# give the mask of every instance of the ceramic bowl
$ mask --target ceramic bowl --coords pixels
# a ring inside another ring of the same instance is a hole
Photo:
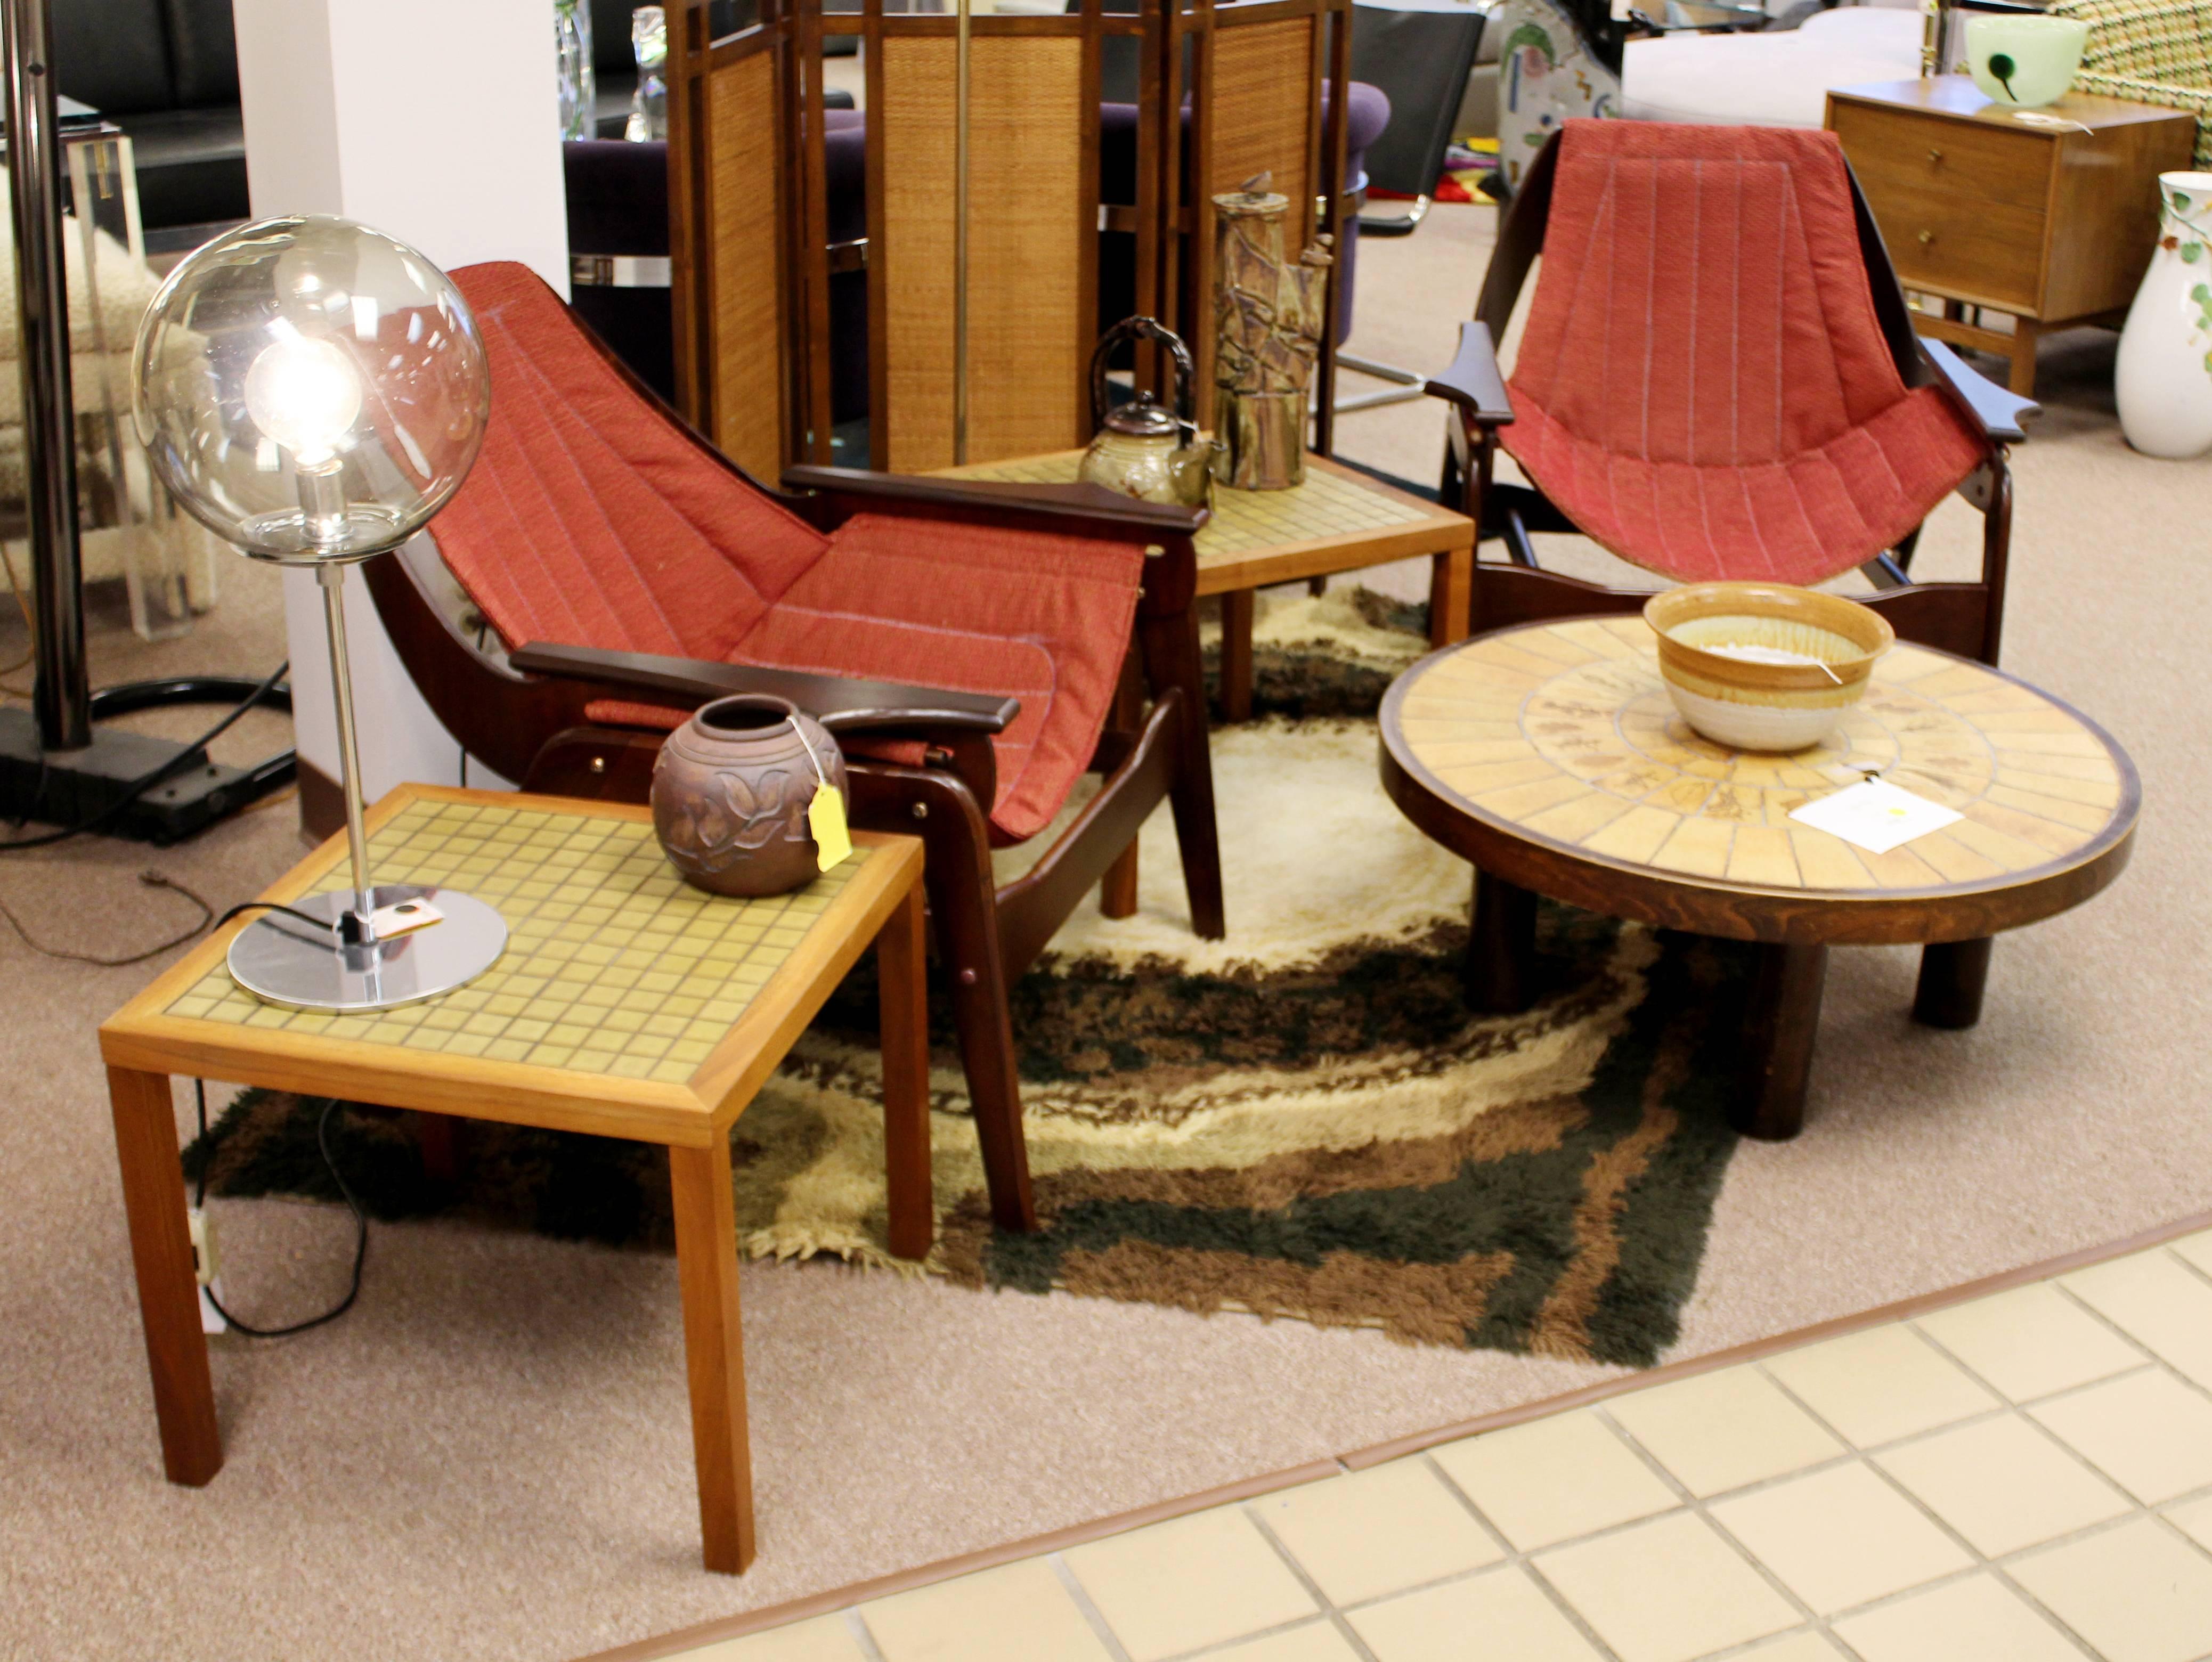
[[[1643,610],[1655,633],[1662,676],[1675,707],[1697,733],[1729,749],[1792,753],[1822,743],[1864,693],[1874,664],[1895,641],[1891,626],[1874,610],[1840,597],[1786,585],[1714,581],[1655,594]]]
[[[1967,66],[1976,85],[1984,96],[2002,104],[2031,108],[2051,105],[2067,93],[2080,67],[2087,39],[2088,23],[2076,19],[2032,15],[1984,15],[1970,17],[1964,27]]]

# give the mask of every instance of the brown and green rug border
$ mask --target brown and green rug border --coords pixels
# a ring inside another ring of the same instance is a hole
[[[1114,1535],[1387,1463],[1443,1444],[1607,1400],[1631,1392],[1766,1358],[1777,1353],[2016,1289],[2151,1248],[2212,1227],[2212,1210],[2205,1210],[2121,1238],[1866,1310],[1647,1369],[1334,1456],[903,1570],[588,1655],[577,1662],[656,1662],[711,1644],[749,1635],[1022,1560],[1066,1550]]]

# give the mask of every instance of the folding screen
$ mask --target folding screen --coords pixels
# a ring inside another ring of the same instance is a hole
[[[861,258],[867,270],[868,383],[873,464],[909,472],[1077,446],[1091,435],[1085,373],[1097,333],[1101,235],[1133,233],[1135,308],[1166,318],[1190,341],[1200,366],[1200,420],[1211,409],[1212,218],[1207,198],[1263,170],[1293,202],[1316,204],[1312,229],[1341,232],[1344,106],[1335,100],[1323,122],[1323,78],[1344,79],[1350,0],[1140,0],[1127,13],[1087,0],[1050,15],[892,11],[880,0],[825,17],[817,0],[680,0],[670,8],[672,215],[679,395],[686,413],[741,465],[771,479],[785,464],[831,458],[830,277]],[[866,67],[866,249],[830,248],[820,50],[824,33],[859,34]],[[1133,38],[1138,61],[1134,204],[1102,203],[1100,64],[1106,40]],[[1334,327],[1324,347],[1317,445],[1328,447]],[[1153,385],[1164,367],[1147,354],[1139,379]]]

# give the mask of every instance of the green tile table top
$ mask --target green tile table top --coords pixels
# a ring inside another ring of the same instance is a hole
[[[1194,553],[1201,569],[1291,544],[1364,538],[1376,533],[1418,526],[1441,517],[1435,508],[1358,481],[1310,461],[1302,484],[1280,491],[1216,489],[1212,517],[1194,538]],[[1073,482],[1082,452],[1066,452],[949,470],[948,476],[990,482],[1033,483]]]
[[[264,1004],[237,986],[219,961],[165,1006],[168,1016],[386,1044],[416,1051],[669,1083],[687,1081],[865,861],[853,857],[794,894],[750,901],[711,896],[687,885],[662,856],[648,822],[585,816],[549,809],[422,800],[405,808],[371,835],[372,875],[376,882],[435,884],[463,890],[494,906],[509,925],[510,940],[500,961],[468,987],[424,1003],[362,1016],[295,1011]],[[342,864],[311,886],[317,894],[345,887]]]

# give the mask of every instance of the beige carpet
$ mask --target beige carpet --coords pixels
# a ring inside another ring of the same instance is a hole
[[[831,1266],[746,1266],[744,1283],[763,1551],[742,1581],[699,1571],[672,1262],[431,1226],[377,1230],[361,1305],[335,1326],[280,1345],[222,1348],[215,1369],[230,1465],[204,1492],[161,1482],[94,1040],[95,1022],[152,973],[58,965],[0,935],[0,1656],[557,1659],[1220,1483],[1587,1382],[1592,1369],[1402,1346],[1378,1336],[1054,1297],[992,1295]],[[2212,1204],[2212,1134],[2202,1060],[2211,916],[2194,818],[2212,790],[2201,644],[2212,632],[2204,537],[2212,464],[2145,462],[2124,450],[2110,414],[2111,338],[2084,335],[2045,349],[2051,417],[2023,451],[2008,664],[2097,715],[2136,755],[2148,799],[2136,866],[2106,898],[2001,945],[1985,1022],[1965,1035],[1910,1026],[1911,955],[1881,949],[1840,953],[1832,974],[1809,1128],[1793,1145],[1745,1148],[1733,1166],[1680,1355],[1719,1347],[2105,1240]],[[59,940],[112,949],[154,934],[131,875],[149,864],[198,883],[218,905],[245,896],[294,856],[284,810],[270,810],[166,854],[101,842],[0,864],[0,895]],[[1359,349],[1403,363],[1443,361],[1478,288],[1490,210],[1440,207],[1416,236],[1362,251]],[[343,1280],[348,1226],[325,1210],[259,1203],[229,1206],[222,1235],[229,1289],[240,1307],[271,1320],[317,1307]],[[220,609],[192,639],[148,652],[103,631],[94,654],[99,680],[185,665],[264,670],[282,647],[272,583],[240,563]],[[1439,445],[1440,412],[1418,404],[1348,419],[1343,450],[1425,477]],[[1939,520],[1941,554],[1960,549],[1973,518],[1954,505]],[[1146,906],[1171,914],[1172,890],[1151,883]],[[0,664],[21,636],[0,627]]]

